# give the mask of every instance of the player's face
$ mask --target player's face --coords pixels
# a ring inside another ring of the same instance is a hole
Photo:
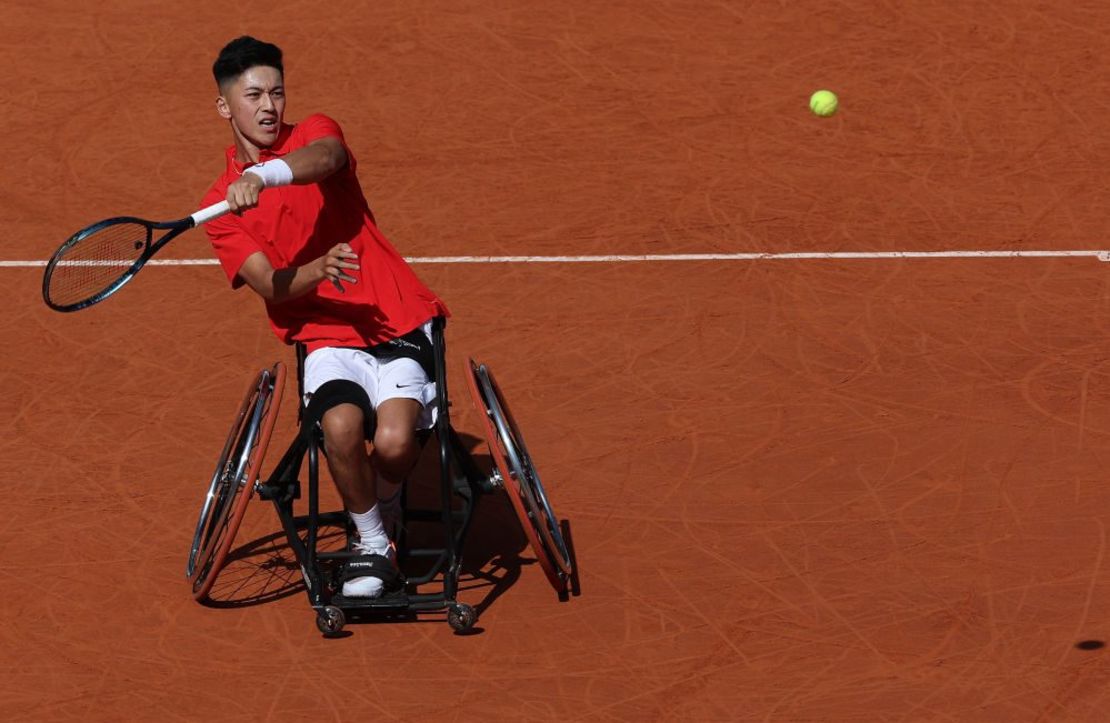
[[[233,82],[222,88],[223,93],[217,101],[217,109],[221,116],[230,120],[237,133],[257,148],[268,148],[278,139],[285,106],[285,94],[282,73],[275,68],[264,66],[255,66],[245,71]]]

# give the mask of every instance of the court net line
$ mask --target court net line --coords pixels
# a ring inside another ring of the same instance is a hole
[[[899,251],[877,252],[853,251],[834,252],[736,253],[634,254],[588,255],[487,255],[407,257],[406,261],[413,264],[580,263],[677,262],[702,261],[820,260],[915,259],[980,259],[1003,258],[1065,258],[1088,257],[1110,263],[1110,250],[1069,250],[1049,251],[1027,250],[993,251],[966,251]],[[146,265],[157,266],[218,266],[217,259],[152,259]],[[47,262],[40,260],[0,260],[0,268],[19,268],[44,267]],[[63,263],[74,266],[131,265],[130,261],[69,261]]]

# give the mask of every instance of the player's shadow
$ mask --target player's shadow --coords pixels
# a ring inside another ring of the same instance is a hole
[[[519,580],[521,567],[535,563],[534,559],[520,557],[528,543],[506,495],[500,491],[477,496],[464,548],[459,583],[460,598],[473,604],[479,616]],[[240,608],[266,604],[297,594],[304,594],[306,589],[296,558],[283,531],[278,531],[233,548],[223,569],[218,575],[205,604],[218,608]],[[438,463],[438,445],[434,436],[429,441],[408,484],[409,507],[437,508],[442,494]],[[442,547],[446,538],[441,524],[414,521],[408,525],[408,547]],[[342,549],[347,534],[341,526],[322,526],[319,531],[318,550]],[[409,578],[428,572],[428,561],[410,560],[402,567]],[[487,475],[493,465],[490,457],[472,453],[472,458],[480,471]],[[460,441],[468,451],[485,443],[474,437],[460,434]],[[421,587],[421,592],[434,592],[442,583],[437,579]],[[474,603],[476,593],[483,596]],[[302,541],[306,532],[299,530]]]

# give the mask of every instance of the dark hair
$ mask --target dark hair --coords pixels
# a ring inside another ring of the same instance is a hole
[[[282,51],[275,45],[244,35],[233,40],[223,47],[213,65],[213,74],[218,86],[233,81],[248,69],[258,66],[273,67],[283,74]]]

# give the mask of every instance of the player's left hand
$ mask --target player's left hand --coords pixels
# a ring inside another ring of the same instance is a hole
[[[229,185],[226,198],[232,212],[238,214],[258,205],[259,197],[264,187],[264,182],[258,175],[250,173],[249,170],[238,179]]]

